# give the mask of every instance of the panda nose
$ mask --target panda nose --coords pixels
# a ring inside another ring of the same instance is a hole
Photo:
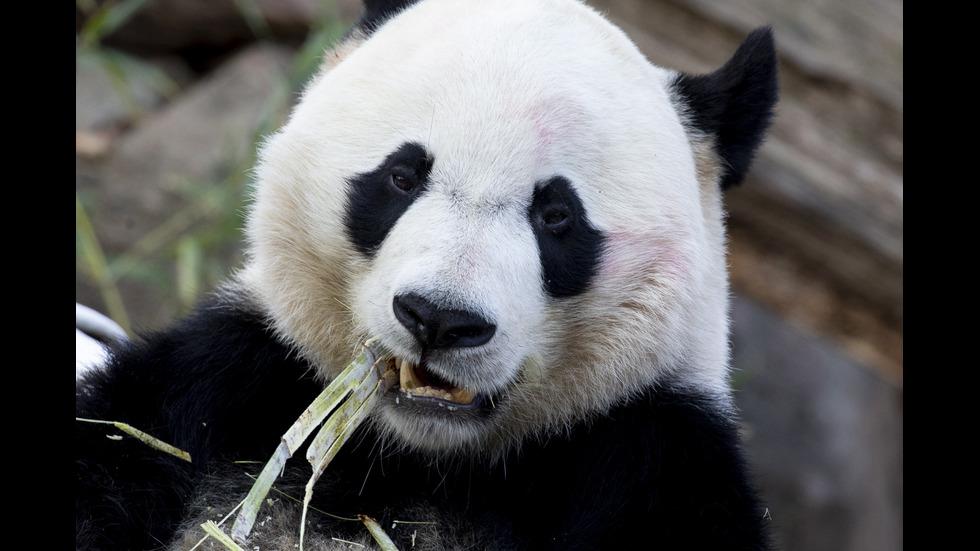
[[[393,301],[394,314],[401,324],[406,327],[418,342],[427,349],[458,347],[475,347],[487,343],[493,336],[497,327],[478,314],[464,310],[444,309],[416,294],[396,295]]]

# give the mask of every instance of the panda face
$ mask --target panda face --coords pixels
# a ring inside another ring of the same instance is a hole
[[[446,0],[428,0],[405,10],[354,47],[310,85],[286,127],[265,145],[249,227],[250,261],[243,276],[270,311],[280,334],[294,343],[329,379],[345,366],[358,342],[376,336],[403,363],[401,392],[388,392],[376,415],[376,423],[404,445],[438,451],[461,448],[495,450],[532,430],[549,429],[603,410],[640,387],[668,377],[694,378],[705,387],[723,389],[727,356],[724,251],[715,182],[699,182],[695,150],[670,93],[673,73],[650,65],[618,30],[578,2],[502,0],[474,5]],[[678,373],[685,365],[697,365],[697,372]]]

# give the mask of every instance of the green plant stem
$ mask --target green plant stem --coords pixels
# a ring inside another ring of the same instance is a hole
[[[88,271],[97,284],[106,306],[109,317],[116,321],[128,334],[132,334],[130,323],[120,292],[117,286],[116,281],[108,267],[105,257],[89,218],[82,205],[76,192],[76,236],[81,246]]]

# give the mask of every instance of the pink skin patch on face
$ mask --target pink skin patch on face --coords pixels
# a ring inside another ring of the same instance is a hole
[[[599,276],[603,281],[617,280],[628,285],[631,281],[638,284],[652,277],[664,283],[681,281],[689,276],[692,265],[690,250],[685,250],[683,235],[679,235],[676,229],[647,227],[642,232],[626,225],[602,230],[605,236],[604,253],[599,269]],[[541,101],[534,107],[527,110],[527,117],[533,133],[533,159],[540,174],[551,176],[554,171],[564,169],[568,163],[562,156],[564,148],[573,148],[573,158],[582,154],[582,148],[576,145],[580,140],[575,139],[588,131],[587,112],[582,107],[563,99],[552,98]]]
[[[530,114],[530,121],[536,137],[532,151],[534,160],[538,166],[544,165],[549,162],[549,152],[555,139],[556,133],[550,121],[543,116],[540,110],[536,110]]]
[[[585,111],[566,98],[550,98],[541,100],[536,106],[529,108],[526,112],[527,119],[530,123],[533,134],[533,157],[539,167],[545,168],[555,165],[558,161],[556,155],[560,154],[561,149],[568,147],[574,148],[579,141],[575,138],[587,127]]]

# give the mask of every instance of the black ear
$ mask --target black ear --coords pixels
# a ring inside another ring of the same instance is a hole
[[[721,180],[721,189],[726,189],[742,182],[770,124],[778,94],[778,73],[776,52],[771,28],[765,27],[752,32],[725,65],[713,73],[698,76],[680,75],[673,85],[685,105],[689,123],[715,139],[716,150],[722,161],[724,173]]]
[[[361,30],[366,35],[370,35],[378,28],[390,19],[408,7],[417,2],[417,0],[364,0],[364,11],[354,27]]]

